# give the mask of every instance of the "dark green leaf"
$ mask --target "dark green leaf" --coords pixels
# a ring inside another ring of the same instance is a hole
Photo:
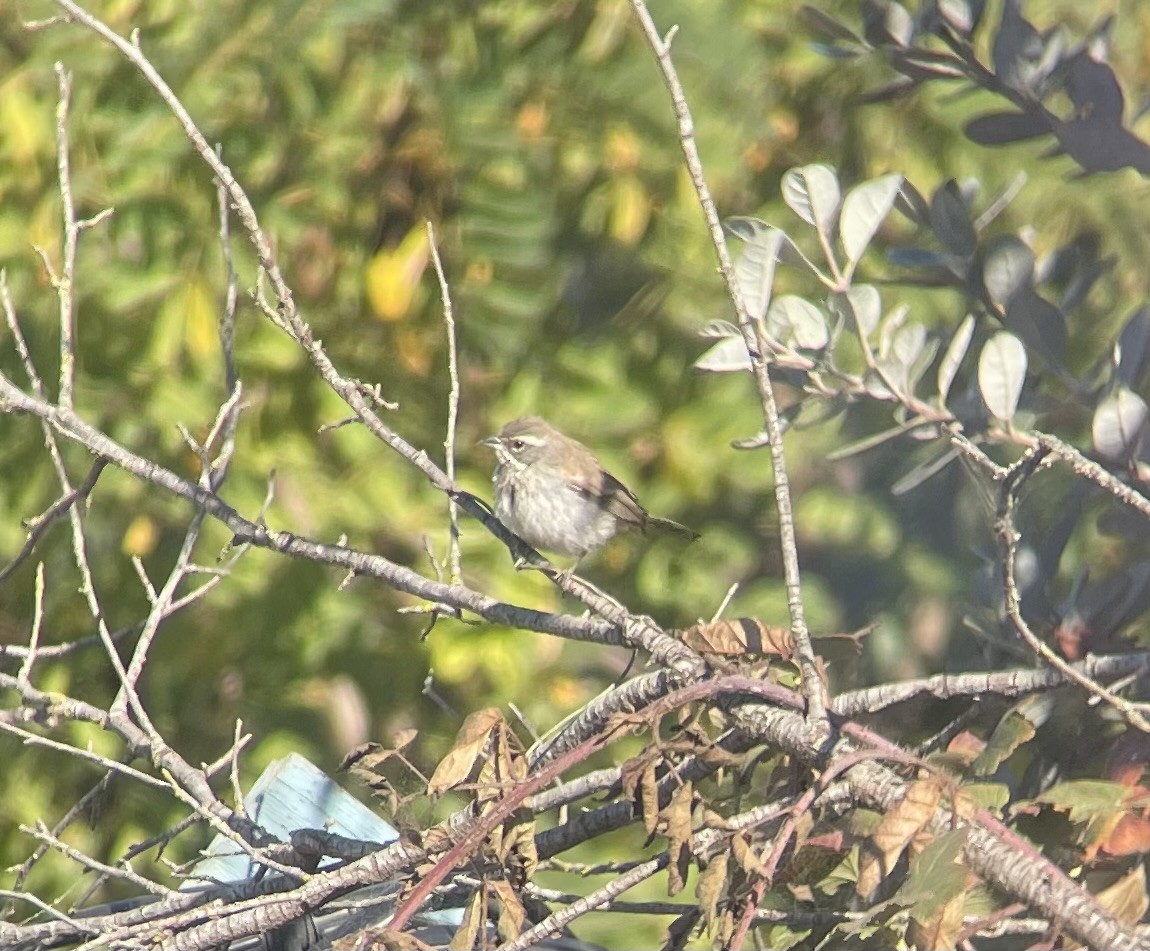
[[[1150,306],[1142,304],[1126,320],[1115,347],[1115,361],[1117,365],[1117,377],[1120,382],[1132,387],[1138,386],[1142,379],[1150,362]]]
[[[1050,124],[1039,112],[1027,113],[1012,111],[1002,111],[983,115],[969,121],[963,128],[964,134],[973,141],[983,146],[993,146],[1013,143],[1033,139],[1051,132]]]
[[[936,190],[931,200],[930,214],[932,228],[942,244],[951,253],[965,258],[973,254],[977,241],[977,236],[972,224],[969,209],[957,183],[952,178]]]
[[[986,253],[982,270],[983,281],[988,297],[997,307],[1004,310],[1021,290],[1032,287],[1034,271],[1034,256],[1030,248],[1015,236],[1004,236],[991,244]]]

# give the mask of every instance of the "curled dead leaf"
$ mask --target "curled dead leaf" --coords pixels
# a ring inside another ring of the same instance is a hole
[[[733,656],[751,655],[776,656],[789,659],[794,655],[794,640],[790,631],[785,628],[767,625],[755,618],[744,617],[695,625],[678,633],[683,643],[700,653]]]

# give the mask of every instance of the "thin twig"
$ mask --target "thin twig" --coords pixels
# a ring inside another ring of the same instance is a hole
[[[669,854],[664,852],[655,858],[641,863],[585,897],[578,899],[531,928],[524,931],[515,939],[499,946],[495,951],[524,951],[547,939],[560,934],[569,923],[584,915],[610,903],[619,895],[654,876],[669,865]]]
[[[678,124],[680,142],[689,174],[705,218],[719,262],[720,270],[737,313],[739,326],[759,339],[759,354],[751,359],[762,406],[774,476],[774,491],[777,509],[788,607],[811,723],[820,733],[827,730],[826,689],[820,676],[813,646],[805,619],[793,509],[780,420],[767,363],[763,356],[766,351],[763,329],[748,311],[738,287],[722,227],[706,178],[695,138],[695,126],[684,91],[671,58],[671,42],[678,27],[672,28],[665,37],[661,36],[643,0],[630,0],[637,18],[654,53],[670,95]]]
[[[1037,637],[1022,615],[1020,594],[1017,586],[1016,573],[1017,550],[1020,537],[1013,516],[1018,493],[1029,477],[1043,465],[1049,454],[1049,449],[1042,447],[1030,451],[1011,468],[1010,475],[1001,483],[998,515],[995,526],[1003,557],[1003,584],[1006,613],[1016,631],[1037,655],[1066,678],[1082,687],[1117,710],[1133,727],[1150,734],[1150,723],[1136,705],[1120,697],[1077,670]]]
[[[455,443],[460,397],[456,327],[449,287],[441,260],[433,224],[428,220],[427,231],[432,260],[439,284],[445,326],[447,330],[449,389],[447,429],[444,442],[445,454],[445,471],[449,483],[455,485]],[[448,497],[449,529],[449,551],[450,581],[455,582],[461,581],[462,573],[459,539],[458,506],[453,496]]]
[[[55,66],[59,89],[56,117],[58,188],[62,203],[64,230],[63,262],[57,285],[59,308],[60,338],[59,346],[60,360],[58,402],[63,408],[73,408],[73,394],[75,375],[75,352],[74,277],[79,229],[77,225],[71,185],[69,147],[67,126],[71,92],[71,75],[58,61]]]
[[[29,683],[32,668],[37,658],[37,651],[42,631],[45,587],[44,572],[44,566],[42,562],[37,565],[35,578],[34,607],[33,620],[29,640],[28,651],[17,675],[17,682],[22,687]]]
[[[164,897],[170,895],[173,890],[157,884],[127,867],[113,867],[97,861],[77,849],[66,844],[50,832],[42,823],[35,827],[20,825],[19,830],[89,870],[99,873],[107,877],[127,881],[147,892]]]
[[[0,269],[0,298],[8,327],[13,336],[14,345],[33,392],[37,398],[44,399],[44,389],[42,380],[32,361],[28,347],[16,314],[7,280],[7,274],[5,269]]]

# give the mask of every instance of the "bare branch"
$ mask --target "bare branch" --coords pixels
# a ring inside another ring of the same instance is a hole
[[[671,42],[678,28],[673,26],[664,39],[660,34],[643,0],[630,0],[637,18],[658,63],[671,98],[678,124],[680,141],[689,174],[700,203],[719,262],[719,267],[742,328],[758,340],[758,354],[752,354],[752,364],[762,406],[774,474],[774,492],[777,507],[788,607],[802,673],[804,689],[809,705],[808,711],[813,728],[826,731],[826,689],[819,674],[814,651],[805,619],[791,494],[783,444],[782,428],[767,362],[763,355],[768,352],[764,329],[751,315],[739,291],[722,227],[705,175],[695,139],[694,123],[684,91],[671,58]]]

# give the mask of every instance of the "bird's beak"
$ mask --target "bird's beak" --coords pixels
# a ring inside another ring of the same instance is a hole
[[[486,438],[480,441],[479,445],[485,446],[494,450],[498,449],[501,444],[500,436],[494,435]]]

